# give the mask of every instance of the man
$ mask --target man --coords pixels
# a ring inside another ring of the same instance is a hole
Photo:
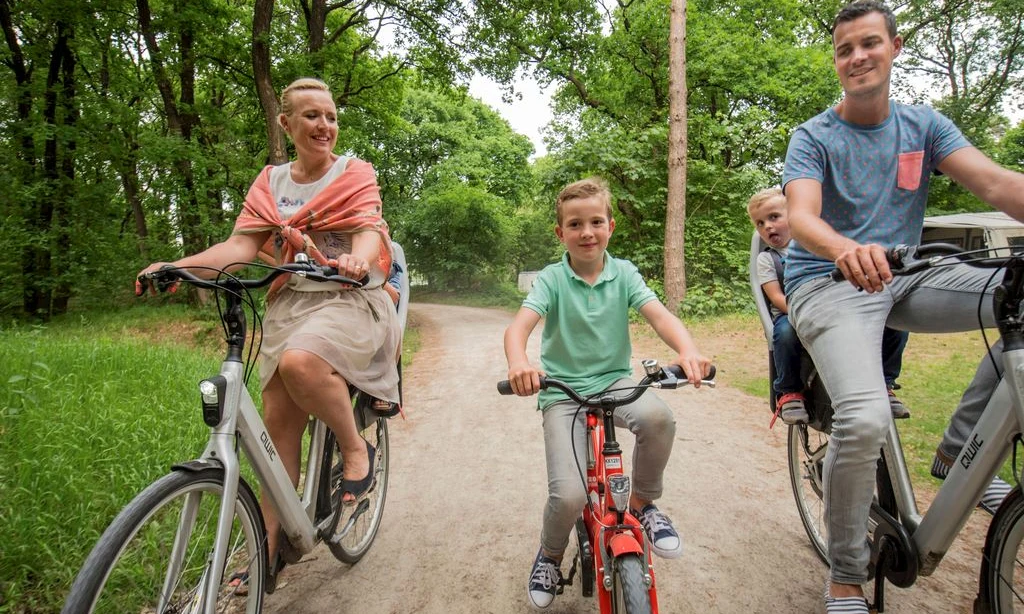
[[[992,293],[986,286],[992,274],[963,265],[932,268],[911,276],[893,277],[884,256],[888,246],[919,243],[931,172],[941,171],[985,201],[1019,220],[1024,220],[1024,175],[1001,168],[971,145],[949,120],[928,106],[905,106],[889,100],[891,67],[902,46],[892,11],[880,2],[864,1],[844,6],[833,22],[834,65],[845,94],[841,102],[800,126],[790,141],[782,184],[788,201],[791,231],[796,242],[785,265],[786,291],[792,322],[815,363],[833,402],[836,417],[825,463],[825,510],[829,536],[830,580],[826,585],[826,612],[868,612],[861,585],[868,580],[867,526],[876,464],[891,418],[880,358],[881,338],[885,325],[914,332],[948,332],[977,329],[979,293]],[[997,380],[986,359],[963,397],[936,455],[933,473],[942,478],[981,414]],[[828,273],[837,266],[850,283],[832,283]],[[992,486],[996,506],[1008,489],[1002,481]],[[989,299],[984,299],[986,327],[994,324]]]

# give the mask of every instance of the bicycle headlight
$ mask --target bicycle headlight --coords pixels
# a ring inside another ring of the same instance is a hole
[[[613,507],[619,511],[627,511],[630,493],[630,478],[625,475],[613,475],[608,478],[608,485]]]
[[[221,422],[223,405],[223,398],[226,387],[226,379],[219,375],[214,377],[202,380],[199,384],[199,389],[201,397],[202,412],[204,423],[211,427],[217,426]]]

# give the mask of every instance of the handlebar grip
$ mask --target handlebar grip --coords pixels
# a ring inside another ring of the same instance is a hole
[[[497,389],[500,395],[512,395],[514,392],[509,381],[510,380],[502,380],[497,383]],[[547,380],[545,376],[541,376],[539,379],[539,389],[547,389]]]
[[[678,379],[688,379],[688,377],[680,366],[675,364],[671,364],[665,367],[665,371],[669,372]],[[716,373],[716,368],[714,365],[710,365],[709,369],[709,373],[707,376],[702,378],[702,380],[707,381],[714,380]]]

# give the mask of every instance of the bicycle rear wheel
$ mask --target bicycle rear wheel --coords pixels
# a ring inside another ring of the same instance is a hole
[[[791,425],[789,429],[788,448],[788,463],[791,483],[799,516],[816,554],[827,565],[827,527],[824,514],[823,487],[823,464],[828,444],[828,435],[805,425]]]
[[[86,560],[73,585],[62,612],[66,614],[109,613],[149,614],[155,612],[202,612],[204,587],[214,575],[221,577],[215,612],[256,614],[261,611],[267,561],[263,519],[255,496],[244,481],[240,481],[229,539],[225,570],[213,570],[210,565],[223,489],[223,471],[217,467],[198,471],[178,470],[154,482],[123,509],[108,527]],[[229,585],[235,572],[248,574],[247,582],[238,581],[238,586]]]
[[[979,581],[979,597],[975,604],[975,613],[1009,614],[1015,612],[1024,612],[1024,499],[1019,488],[1014,488],[1001,505],[989,528],[985,546]]]
[[[389,442],[386,418],[376,418],[360,433],[377,450],[374,464],[375,482],[366,496],[354,505],[342,505],[342,491],[341,486],[343,462],[334,434],[329,431],[325,444],[324,458],[321,471],[324,478],[329,480],[328,491],[332,513],[332,520],[324,539],[332,553],[338,560],[350,564],[358,562],[370,548],[380,526],[387,492],[389,469]]]
[[[652,610],[648,583],[645,579],[647,567],[641,556],[634,554],[626,554],[615,559],[615,579],[612,598],[613,610],[616,614],[650,614]]]

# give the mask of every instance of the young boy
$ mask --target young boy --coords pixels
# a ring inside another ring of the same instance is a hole
[[[796,333],[789,322],[786,298],[782,288],[783,281],[782,266],[786,258],[790,236],[785,196],[779,188],[768,188],[757,193],[748,201],[748,213],[759,235],[769,247],[757,257],[757,275],[762,289],[768,299],[770,312],[774,324],[773,347],[776,376],[773,385],[778,395],[776,411],[786,424],[802,424],[808,421],[800,372],[802,347]],[[883,372],[889,395],[890,407],[894,418],[907,418],[910,414],[909,409],[894,395],[895,381],[900,372],[902,354],[909,334],[886,327],[883,332],[882,345]]]
[[[566,186],[557,197],[555,233],[567,251],[560,262],[544,268],[504,336],[504,347],[509,367],[508,378],[517,395],[526,396],[539,392],[539,376],[546,375],[565,381],[585,396],[620,386],[636,385],[631,380],[628,309],[636,308],[662,339],[678,354],[672,362],[681,366],[695,387],[708,372],[710,361],[701,355],[686,328],[656,297],[630,262],[611,257],[605,250],[615,226],[612,216],[610,191],[600,179],[590,178]],[[587,500],[576,466],[585,466],[585,415],[559,391],[541,391],[537,405],[542,412],[549,494],[544,512],[540,547],[530,574],[527,594],[534,608],[546,608],[552,603],[561,577],[560,564],[570,533]],[[616,424],[627,427],[637,436],[633,462],[633,491],[629,501],[631,512],[641,521],[655,554],[668,558],[680,557],[683,545],[670,520],[652,502],[662,495],[662,476],[674,442],[675,422],[670,409],[650,391],[635,402],[616,411]],[[542,317],[546,318],[541,343],[541,370],[530,364],[526,354],[527,339]],[[573,436],[579,459],[573,459]]]

